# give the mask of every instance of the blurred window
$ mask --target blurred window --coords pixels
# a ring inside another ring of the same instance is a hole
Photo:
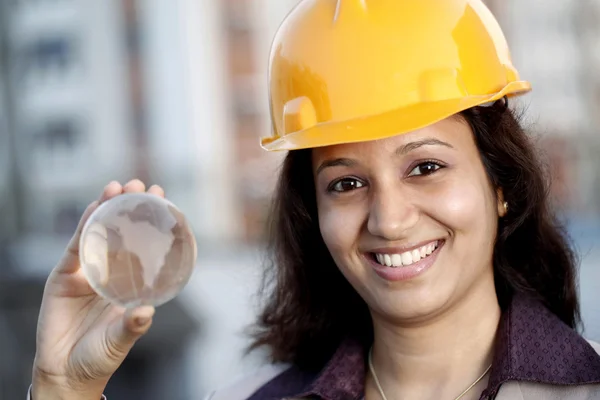
[[[73,150],[78,145],[79,137],[81,133],[73,120],[65,118],[60,118],[62,119],[51,120],[46,123],[39,132],[36,139],[38,145],[50,151],[61,150]]]
[[[26,78],[37,77],[47,77],[48,75],[59,76],[67,74],[74,66],[75,62],[75,58],[73,42],[70,38],[63,36],[57,36],[53,37],[43,37],[38,39],[31,43],[23,50],[21,60],[21,69],[20,73]]]
[[[62,116],[50,119],[37,126],[33,132],[30,151],[31,161],[30,168],[38,174],[52,174],[50,175],[76,173],[79,164],[85,161],[87,147],[85,142],[84,133],[78,120]]]

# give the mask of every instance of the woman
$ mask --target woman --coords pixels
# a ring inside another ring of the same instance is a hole
[[[529,83],[519,80],[498,24],[480,0],[360,1],[305,0],[286,18],[274,41],[270,68],[270,91],[274,136],[261,141],[266,150],[288,150],[275,196],[271,241],[274,273],[266,283],[275,286],[256,333],[254,346],[270,346],[274,364],[228,389],[215,392],[211,399],[254,399],[314,398],[325,400],[358,399],[600,399],[600,349],[577,333],[579,316],[574,255],[551,213],[542,168],[515,114],[508,107],[509,98],[530,91]],[[79,228],[64,258],[50,275],[41,309],[32,390],[32,399],[98,399],[114,371],[137,340],[150,327],[153,308],[139,308],[124,316],[90,291],[76,264]],[[123,187],[113,182],[106,187],[99,202],[121,193],[146,190],[142,183],[134,180]],[[158,186],[148,191],[164,196]],[[82,217],[83,224],[95,204]]]

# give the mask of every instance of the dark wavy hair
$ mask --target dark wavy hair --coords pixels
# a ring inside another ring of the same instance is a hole
[[[319,227],[310,150],[296,150],[288,153],[283,163],[270,214],[268,248],[270,257],[263,288],[268,294],[267,302],[255,328],[252,348],[266,346],[270,348],[273,361],[293,363],[303,369],[318,369],[332,354],[343,338],[349,336],[368,345],[372,339],[371,316],[365,303],[337,268],[322,239]],[[519,118],[504,99],[489,106],[471,108],[459,114],[470,126],[488,177],[494,188],[501,188],[510,207],[506,216],[500,219],[493,257],[495,284],[500,306],[505,309],[514,293],[524,293],[535,297],[570,327],[576,328],[581,320],[576,280],[576,259],[565,232],[551,210],[547,171],[537,154],[533,143],[524,130]]]

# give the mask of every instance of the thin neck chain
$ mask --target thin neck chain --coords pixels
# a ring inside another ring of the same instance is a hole
[[[373,366],[372,359],[372,346],[369,351],[368,358],[368,362],[370,371],[373,377],[381,397],[384,400],[388,400],[386,397]],[[459,400],[466,394],[478,383],[482,380],[489,371],[493,365],[490,365],[478,379],[474,382],[464,391],[457,397],[453,400]]]

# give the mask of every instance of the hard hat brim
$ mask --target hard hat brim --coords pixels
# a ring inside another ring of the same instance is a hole
[[[261,147],[268,151],[287,151],[328,146],[332,145],[361,142],[381,139],[406,133],[423,128],[467,109],[498,100],[506,96],[512,97],[521,95],[531,91],[531,84],[526,81],[515,81],[506,85],[502,90],[492,95],[469,96],[441,101],[421,103],[380,114],[346,121],[322,123],[310,128],[289,134],[282,137],[269,137],[261,139]]]

